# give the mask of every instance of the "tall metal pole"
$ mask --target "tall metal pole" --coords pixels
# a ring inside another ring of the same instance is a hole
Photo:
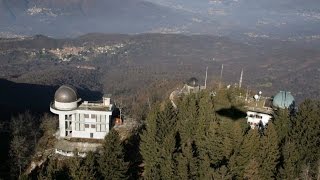
[[[243,87],[242,86],[243,76],[243,70],[242,68],[241,73],[239,83],[239,88]]]
[[[219,86],[219,90],[221,88],[221,84],[223,73],[224,65],[223,63],[221,67],[220,79]]]
[[[208,67],[206,67],[206,71],[205,82],[205,90],[207,86],[207,75]]]

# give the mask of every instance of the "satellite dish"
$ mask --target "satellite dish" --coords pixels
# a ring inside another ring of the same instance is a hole
[[[259,99],[259,95],[255,94],[257,95],[254,95],[254,99],[257,100]]]

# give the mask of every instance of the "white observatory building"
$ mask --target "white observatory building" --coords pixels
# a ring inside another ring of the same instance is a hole
[[[257,127],[265,127],[270,120],[272,119],[272,115],[273,111],[272,106],[271,108],[272,99],[267,97],[262,97],[262,93],[260,90],[259,94],[254,95],[252,99],[251,97],[247,102],[248,103],[247,110],[247,122],[250,126],[253,129]]]
[[[247,103],[247,122],[251,127],[253,129],[257,127],[260,128],[264,128],[273,117],[274,110],[278,108],[281,109],[290,109],[290,110],[294,109],[295,103],[294,97],[292,96],[290,92],[282,91],[275,95],[274,98],[265,97],[261,96],[261,91],[256,95],[253,98],[248,100]]]
[[[50,111],[55,114],[59,115],[59,129],[57,133],[59,139],[70,139],[74,138],[95,139],[103,139],[108,133],[111,127],[111,117],[113,109],[113,106],[110,102],[110,96],[104,96],[102,102],[94,102],[82,101],[78,96],[76,89],[70,86],[63,85],[55,92],[54,99],[50,106]]]

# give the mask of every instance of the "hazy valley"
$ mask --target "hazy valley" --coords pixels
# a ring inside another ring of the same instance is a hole
[[[320,78],[319,49],[306,47],[289,42],[273,41],[257,41],[250,44],[245,44],[227,38],[199,35],[188,36],[182,35],[149,34],[135,35],[121,35],[90,34],[72,39],[54,39],[43,36],[39,36],[23,39],[0,39],[1,78],[17,82],[52,85],[60,85],[66,83],[82,88],[122,95],[122,93],[129,95],[138,94],[142,91],[153,92],[152,88],[159,86],[161,90],[167,93],[172,89],[177,87],[177,83],[181,85],[188,78],[194,76],[204,82],[205,68],[209,67],[209,82],[212,86],[219,81],[221,67],[224,63],[223,82],[227,84],[238,83],[241,69],[244,68],[244,85],[253,91],[261,90],[266,94],[271,95],[280,89],[290,91],[299,99],[319,97],[318,86]]]

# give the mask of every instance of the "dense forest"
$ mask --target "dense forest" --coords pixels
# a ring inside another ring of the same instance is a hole
[[[38,123],[29,112],[13,117],[11,122],[12,136],[10,144],[11,174],[13,178],[37,179],[289,179],[319,179],[320,175],[320,119],[320,101],[314,100],[305,100],[293,112],[283,108],[275,110],[273,119],[265,129],[251,129],[246,122],[244,114],[245,110],[241,102],[235,101],[239,93],[239,88],[217,89],[214,96],[208,90],[180,97],[177,102],[177,109],[173,108],[171,102],[165,101],[157,101],[148,112],[143,126],[130,136],[122,139],[116,130],[112,130],[105,138],[102,150],[98,153],[90,153],[84,158],[77,157],[65,158],[54,156],[49,156],[44,164],[30,173],[24,173],[30,160],[36,157],[36,152],[52,147],[51,140],[58,121],[53,117],[46,115],[40,118]]]

